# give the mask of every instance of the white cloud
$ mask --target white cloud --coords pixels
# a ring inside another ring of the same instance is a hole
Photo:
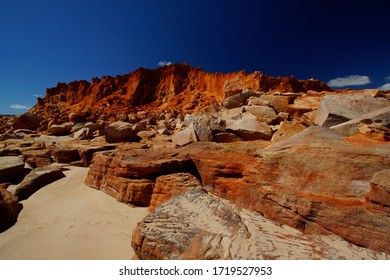
[[[43,97],[41,95],[37,94],[33,94],[33,96],[38,98],[39,97]]]
[[[386,90],[384,91],[390,90],[390,83],[387,83],[378,88],[381,90]]]
[[[331,87],[336,87],[353,86],[366,85],[372,82],[368,76],[355,75],[351,75],[349,76],[348,76],[340,78],[336,78],[329,81],[328,82],[327,84]]]
[[[172,64],[172,62],[168,61],[161,61],[157,64],[160,66],[168,66]]]
[[[23,110],[27,110],[31,108],[32,107],[30,107],[23,105],[17,104],[13,104],[10,106],[12,109]]]

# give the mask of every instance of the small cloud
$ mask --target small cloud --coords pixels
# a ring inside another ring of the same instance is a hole
[[[41,95],[37,94],[33,94],[33,96],[38,98],[39,97],[43,97]]]
[[[161,61],[157,64],[160,66],[168,66],[172,64],[172,62],[168,61]]]
[[[386,90],[384,91],[390,90],[390,83],[387,83],[378,88],[381,90]]]
[[[372,82],[368,76],[355,75],[351,75],[345,77],[333,79],[329,81],[328,82],[327,84],[331,87],[336,87],[353,86],[366,85]]]
[[[23,105],[17,104],[13,104],[10,106],[12,109],[23,110],[27,110],[31,108],[32,107],[30,107]]]

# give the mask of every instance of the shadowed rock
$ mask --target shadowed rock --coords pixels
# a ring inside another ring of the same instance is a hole
[[[16,197],[6,190],[2,189],[0,189],[0,232],[1,232],[7,229],[15,223],[17,219],[19,212],[23,209],[23,205],[19,203],[18,199]]]
[[[15,194],[19,200],[23,200],[29,197],[41,188],[55,181],[64,177],[66,177],[59,168],[54,166],[47,166],[43,167],[40,167],[33,170],[25,177],[21,183],[17,186]]]

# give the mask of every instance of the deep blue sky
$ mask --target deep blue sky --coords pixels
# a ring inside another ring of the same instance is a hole
[[[66,0],[52,1],[0,0],[0,114],[19,114],[27,109],[12,109],[11,105],[33,106],[36,101],[35,95],[44,96],[46,88],[55,86],[59,82],[68,82],[81,79],[90,80],[95,76],[125,74],[140,67],[157,68],[159,61],[186,62],[210,72],[230,72],[245,69],[249,72],[257,70],[272,76],[295,76],[300,79],[315,78],[328,82],[332,79],[360,75],[347,79],[347,83],[366,84],[359,87],[376,88],[390,82],[390,1],[360,1],[256,0],[228,0],[222,1],[202,0],[178,1],[168,0],[128,1],[120,0],[104,1]]]

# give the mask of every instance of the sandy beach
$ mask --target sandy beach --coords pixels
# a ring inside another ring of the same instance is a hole
[[[86,187],[83,183],[89,168],[71,167],[65,173],[66,177],[46,186],[23,202],[23,208],[15,225],[6,231],[0,233],[0,259],[16,260],[23,259],[37,259],[41,260],[52,259],[65,259],[78,260],[82,259],[93,260],[103,259],[107,260],[114,259],[130,259],[136,257],[130,243],[132,232],[138,222],[147,215],[147,208],[133,208],[117,201],[103,192]]]

